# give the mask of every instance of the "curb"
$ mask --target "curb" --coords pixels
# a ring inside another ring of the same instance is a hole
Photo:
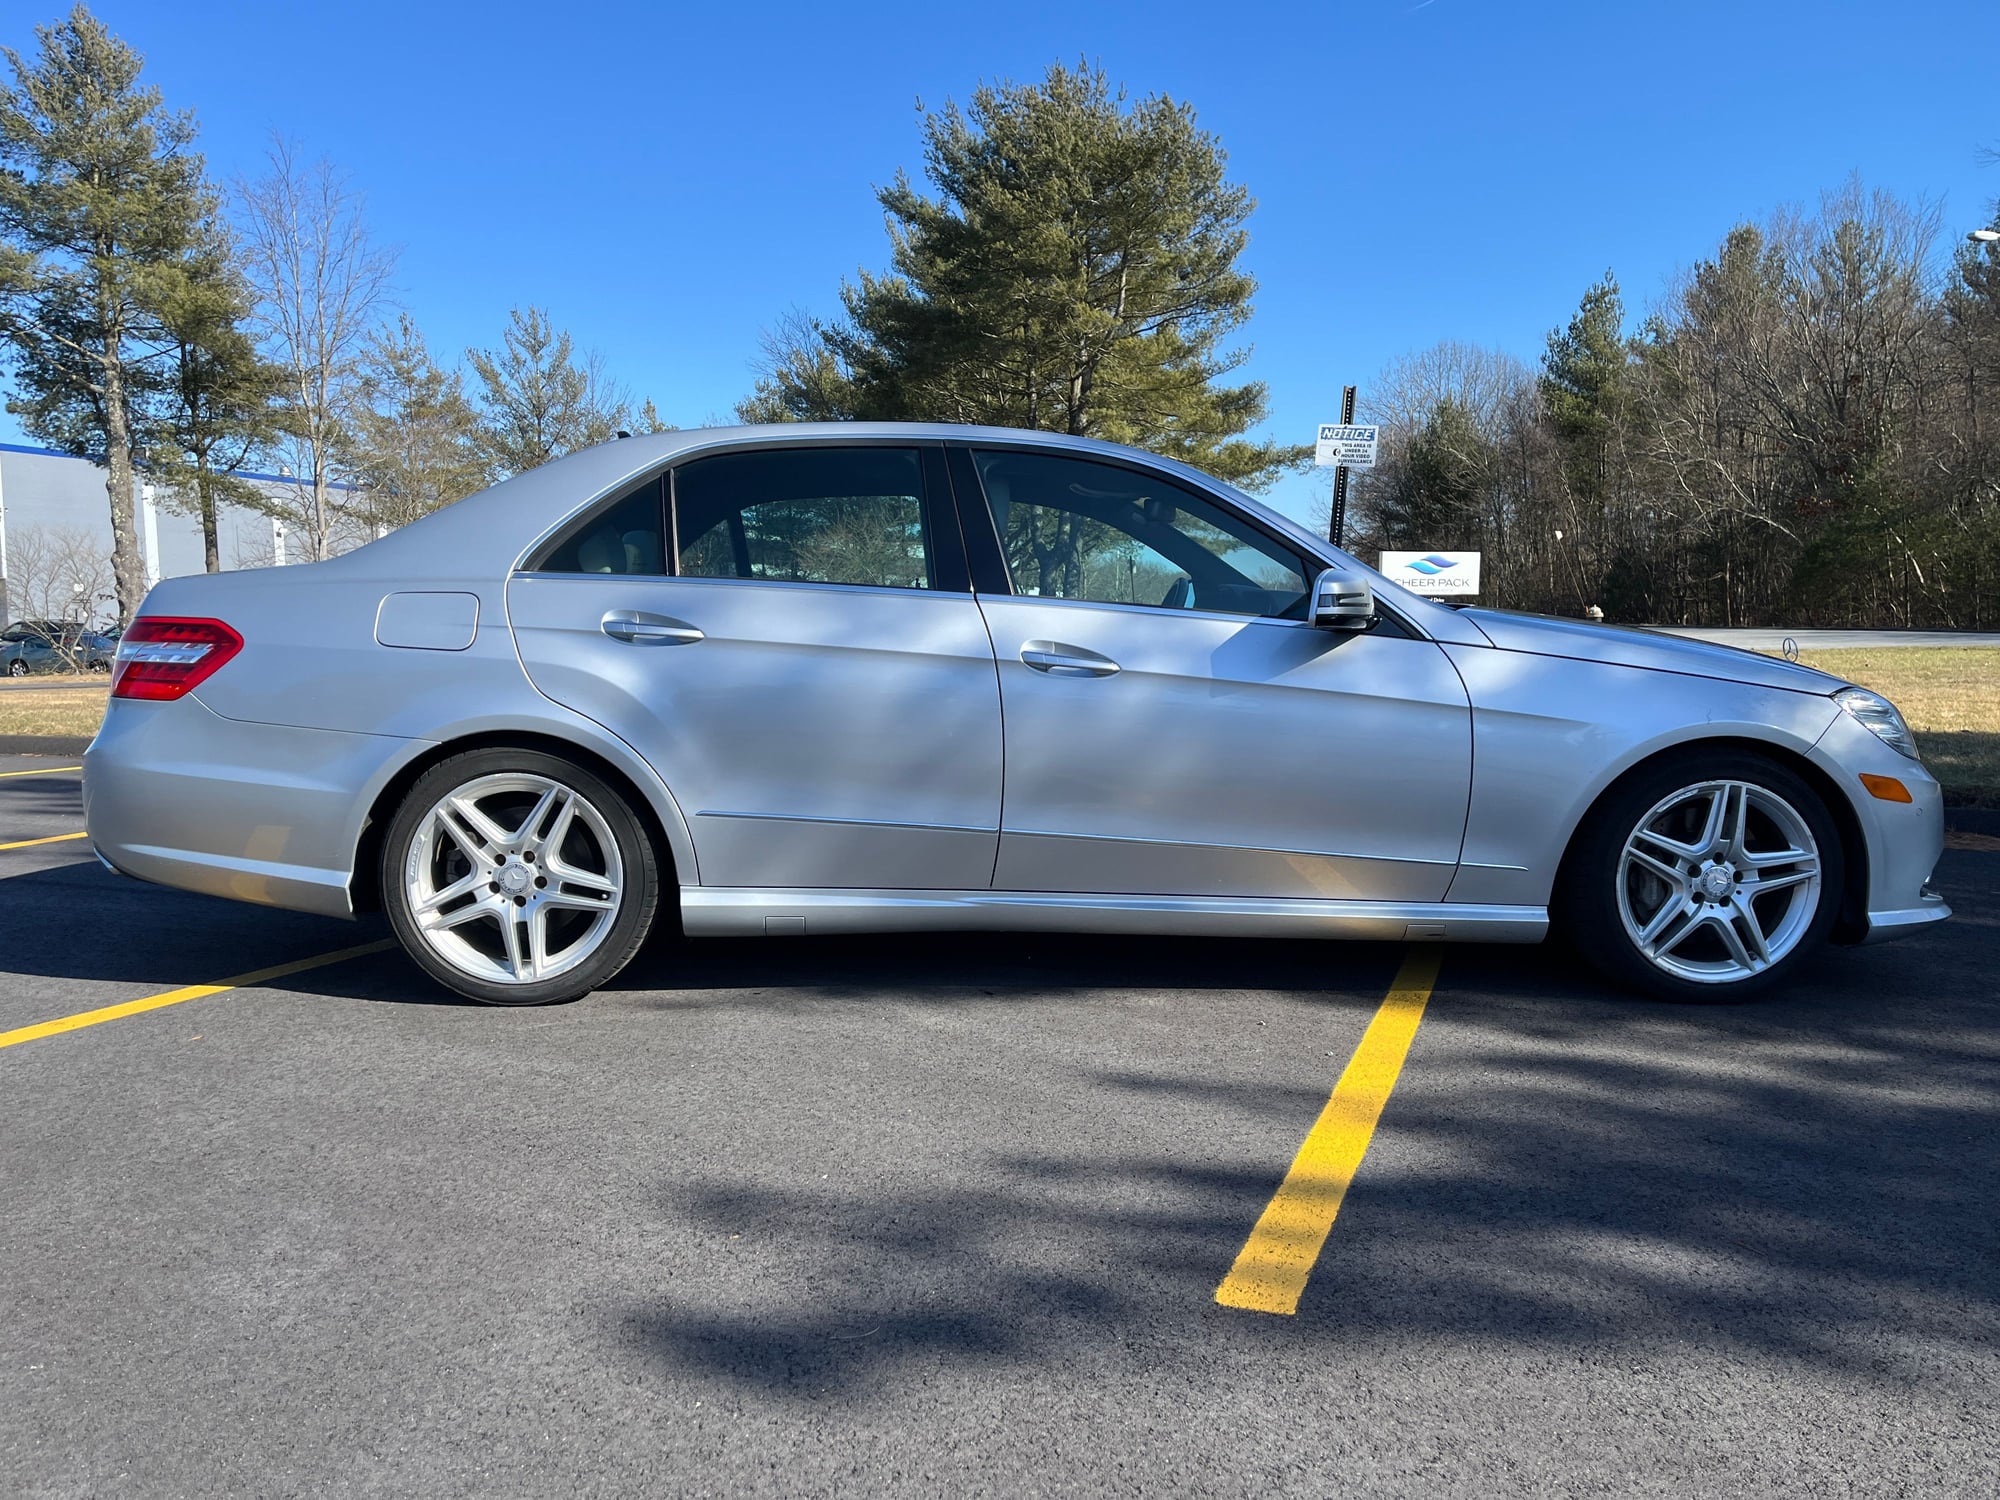
[[[73,757],[82,755],[91,742],[92,736],[0,735],[0,754],[31,755],[43,755],[55,757]]]

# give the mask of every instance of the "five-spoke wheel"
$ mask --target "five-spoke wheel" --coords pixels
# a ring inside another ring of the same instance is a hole
[[[1802,778],[1783,766],[1745,752],[1707,751],[1646,769],[1608,792],[1578,833],[1557,892],[1557,913],[1584,954],[1610,973],[1652,993],[1679,999],[1734,999],[1760,989],[1818,945],[1831,927],[1842,883],[1841,846],[1822,799]]]
[[[441,982],[475,998],[497,1003],[532,1004],[577,997],[611,978],[642,943],[658,900],[656,860],[643,828],[618,792],[581,767],[538,752],[499,749],[452,757],[411,788],[384,841],[383,902],[406,949]]]

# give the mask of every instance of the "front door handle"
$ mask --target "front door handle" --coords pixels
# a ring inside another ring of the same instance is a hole
[[[626,643],[646,645],[687,644],[704,640],[704,632],[683,620],[632,610],[609,611],[602,617],[601,628],[606,635]]]
[[[1024,643],[1019,657],[1030,668],[1053,676],[1066,677],[1105,677],[1118,673],[1120,666],[1107,657],[1080,647],[1056,641],[1032,640]]]

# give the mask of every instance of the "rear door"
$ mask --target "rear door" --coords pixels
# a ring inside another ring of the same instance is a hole
[[[963,548],[936,444],[799,443],[695,458],[588,517],[509,584],[509,610],[525,667],[538,689],[620,734],[657,768],[688,817],[703,886],[985,889],[995,860],[1001,785],[1001,727],[992,648],[967,579]]]

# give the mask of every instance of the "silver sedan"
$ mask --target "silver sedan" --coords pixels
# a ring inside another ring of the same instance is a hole
[[[87,827],[99,857],[124,874],[219,896],[342,916],[382,909],[417,965],[463,995],[511,1005],[575,999],[619,972],[663,915],[694,936],[995,929],[1531,942],[1557,925],[1613,978],[1667,998],[1737,998],[1782,980],[1823,943],[1878,940],[1949,915],[1928,882],[1942,844],[1940,792],[1893,705],[1801,665],[1636,630],[1441,605],[1412,594],[1231,487],[1152,454],[1034,432],[908,425],[798,426],[676,432],[610,442],[517,477],[329,563],[163,581],[120,644],[110,711],[86,758]]]

